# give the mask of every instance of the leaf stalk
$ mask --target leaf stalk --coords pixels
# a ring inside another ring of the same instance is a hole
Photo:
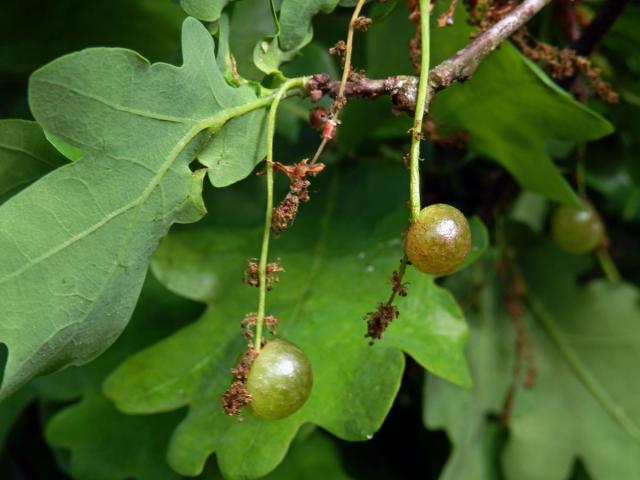
[[[410,197],[411,219],[412,224],[417,218],[421,209],[420,188],[420,145],[422,138],[422,126],[424,115],[425,106],[427,106],[427,98],[429,91],[430,36],[430,18],[429,13],[430,5],[430,0],[420,0],[421,58],[421,74],[418,83],[418,89],[413,127],[411,131],[412,135],[410,154]]]
[[[273,174],[273,144],[275,132],[276,115],[280,102],[290,90],[303,87],[305,82],[305,78],[295,78],[285,82],[274,95],[267,118],[266,145],[266,192],[267,194],[265,212],[265,221],[258,269],[259,281],[259,298],[257,315],[256,319],[255,342],[255,350],[259,352],[261,348],[262,335],[265,313],[267,282],[266,281],[266,272],[268,260],[268,254],[271,230],[273,207],[273,188],[274,183]]]

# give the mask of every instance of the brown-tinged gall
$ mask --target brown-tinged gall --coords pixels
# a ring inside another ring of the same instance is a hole
[[[442,275],[453,272],[463,263],[471,246],[471,233],[469,224],[465,216],[456,208],[446,204],[435,204],[422,209],[417,218],[410,227],[407,233],[405,241],[405,252],[412,265],[422,272],[432,275]]]

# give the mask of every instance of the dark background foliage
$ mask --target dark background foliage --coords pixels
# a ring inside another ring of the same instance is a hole
[[[494,276],[501,232],[507,231],[528,280],[557,317],[569,318],[583,302],[594,306],[583,323],[611,322],[611,332],[637,332],[640,309],[632,293],[574,292],[574,286],[556,285],[561,294],[554,297],[548,272],[559,269],[585,286],[603,276],[597,262],[559,256],[544,238],[549,228],[545,213],[552,205],[541,194],[523,193],[523,179],[513,179],[513,165],[535,164],[545,154],[572,185],[576,154],[585,144],[586,186],[608,229],[611,255],[631,290],[640,283],[640,125],[636,120],[640,103],[640,6],[630,3],[592,56],[620,96],[620,102],[610,106],[592,96],[584,102],[611,122],[616,132],[602,137],[603,126],[556,92],[540,92],[528,69],[513,86],[500,69],[503,61],[510,68],[522,59],[513,47],[504,45],[472,82],[442,93],[432,105],[436,125],[444,131],[470,130],[471,143],[460,147],[428,142],[423,149],[424,203],[453,203],[470,217],[477,215],[491,232],[492,244],[480,265],[438,283],[452,290],[471,324],[470,360],[477,387],[484,381],[475,375],[485,362],[511,362],[511,339],[503,340],[497,332],[478,354],[474,342],[481,332],[479,297],[467,303],[471,290],[490,296],[505,280]],[[0,479],[182,478],[167,466],[164,452],[175,427],[186,416],[186,408],[152,415],[132,416],[119,412],[102,393],[103,380],[128,357],[196,321],[204,312],[202,304],[173,294],[149,274],[132,321],[120,339],[103,355],[89,364],[37,379],[0,405]],[[180,62],[180,26],[186,15],[178,3],[167,0],[78,1],[6,0],[0,6],[0,118],[32,119],[27,102],[27,83],[32,71],[61,55],[92,46],[117,46],[136,50],[151,61]],[[447,461],[462,442],[456,435],[456,421],[448,417],[446,404],[432,419],[427,412],[430,394],[454,405],[464,394],[449,391],[407,354],[398,394],[381,428],[366,442],[347,442],[307,423],[299,432],[286,459],[269,478],[440,478]],[[323,160],[346,176],[365,169],[402,168],[402,155],[408,150],[410,118],[391,116],[387,99],[370,102],[352,101],[346,108],[337,141]],[[353,63],[372,77],[413,73],[406,45],[413,34],[405,2],[389,1],[368,10],[375,22],[369,33],[357,37]],[[480,406],[464,404],[456,411],[461,418],[477,407],[481,439],[466,447],[468,458],[481,455],[483,467],[452,478],[508,478],[501,455],[510,438],[519,438],[500,421],[504,381],[512,376],[505,365],[488,372],[499,396]],[[222,191],[206,186],[204,195],[210,214],[200,224],[175,228],[175,232],[196,232],[210,228],[243,228],[260,224],[262,189],[251,179]],[[344,35],[352,10],[338,7],[332,14],[313,17],[314,39],[282,69],[287,76],[326,72],[337,78],[340,65],[326,50]],[[233,6],[231,47],[237,56],[239,73],[258,81],[264,76],[250,60],[254,45],[274,27],[264,22],[266,2],[247,0]],[[295,99],[284,105],[278,120],[275,158],[300,159],[314,149],[319,137],[305,122],[309,102]],[[552,5],[531,22],[530,31],[540,40],[563,46],[570,42]],[[388,203],[372,199],[353,213],[381,212],[402,214],[406,188],[397,183]],[[607,480],[600,467],[584,467],[586,449],[577,451],[567,478]],[[439,35],[442,43],[433,45],[437,61],[456,51],[451,42],[469,37],[467,27]],[[613,373],[617,385],[635,382],[635,373],[629,361]],[[200,478],[221,478],[214,455]],[[494,308],[503,315],[496,331],[512,329],[499,299]],[[596,13],[603,2],[585,1],[581,7],[586,15]],[[557,429],[573,430],[579,419],[560,418]],[[557,102],[557,110],[541,112],[535,102]],[[530,326],[534,339],[544,346],[543,333]],[[596,421],[584,435],[600,435]],[[587,364],[598,363],[597,355],[586,352]],[[528,453],[536,461],[547,461],[534,449]],[[560,188],[550,196],[556,199],[569,194]],[[312,192],[329,189],[323,179]],[[524,187],[541,192],[541,185],[524,183]],[[543,350],[537,358],[542,365],[549,360]],[[557,411],[540,421],[552,423]],[[570,416],[573,405],[566,404],[564,416]],[[456,22],[466,25],[461,9]],[[386,273],[379,278],[380,288],[387,280]],[[607,298],[617,302],[607,311]],[[505,222],[520,222],[520,226],[504,226]],[[502,127],[508,133],[494,135]],[[595,311],[605,316],[595,320]]]

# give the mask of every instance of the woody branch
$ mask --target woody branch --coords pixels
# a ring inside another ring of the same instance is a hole
[[[427,110],[431,99],[436,91],[446,88],[455,82],[465,80],[471,77],[483,59],[543,8],[551,0],[524,0],[521,4],[455,54],[432,69],[429,74],[429,93],[425,106]],[[374,80],[359,75],[346,83],[344,93],[345,97],[373,98],[384,95],[390,95],[397,111],[413,113],[415,109],[418,79],[412,76],[394,76],[384,79]],[[325,94],[335,99],[338,93],[340,82],[332,79],[327,74],[318,74],[311,77],[308,87],[313,99]]]

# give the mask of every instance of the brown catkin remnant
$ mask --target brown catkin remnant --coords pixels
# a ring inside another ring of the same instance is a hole
[[[372,19],[364,16],[361,16],[354,20],[353,25],[354,30],[362,32],[367,32],[368,28],[372,23]]]
[[[343,40],[339,40],[334,46],[329,49],[329,53],[332,55],[336,55],[340,57],[342,65],[344,66],[345,59],[346,53],[346,44]]]
[[[600,69],[596,68],[588,58],[578,55],[575,50],[567,48],[561,48],[533,39],[524,26],[512,36],[512,40],[525,55],[533,60],[548,72],[551,77],[557,80],[570,79],[580,75],[599,98],[608,103],[615,103],[619,102],[619,96],[608,82],[602,79],[602,73]]]
[[[308,202],[310,198],[308,190],[310,183],[307,177],[313,177],[319,174],[326,166],[322,163],[308,164],[309,159],[304,159],[299,162],[292,165],[285,165],[279,162],[274,162],[273,166],[287,175],[290,181],[289,191],[283,200],[273,209],[271,229],[274,235],[277,239],[293,222],[297,214],[300,202]]]
[[[280,279],[278,273],[284,272],[284,268],[282,266],[280,257],[273,262],[267,263],[266,268],[266,289],[271,290],[276,283],[279,283]],[[251,286],[258,287],[260,283],[259,278],[259,268],[258,259],[252,258],[248,260],[247,268],[243,276],[243,282]]]
[[[241,327],[243,330],[243,336],[248,339],[254,337],[254,329],[256,325],[257,321],[257,312],[252,312],[247,314],[241,322]],[[272,336],[276,336],[276,330],[279,324],[278,318],[272,315],[268,315],[264,317],[264,323],[269,330],[269,332]]]
[[[274,209],[272,215],[272,220],[271,229],[277,239],[293,222],[297,214],[300,200],[298,196],[289,192],[285,197]]]
[[[380,303],[375,311],[367,313],[364,318],[367,322],[367,332],[364,338],[371,338],[370,345],[373,345],[373,340],[382,339],[383,333],[391,322],[399,316],[399,311],[396,306],[388,303]]]
[[[268,329],[269,329],[269,333],[273,336],[277,335],[276,334],[276,330],[279,324],[279,319],[273,315],[269,315],[264,317],[264,322]]]
[[[242,408],[250,403],[251,399],[251,395],[246,387],[246,382],[250,372],[251,366],[258,354],[251,344],[242,356],[234,368],[231,369],[233,379],[230,387],[224,393],[221,400],[222,406],[227,415],[233,416],[242,421],[241,412]]]
[[[245,315],[244,319],[240,323],[241,327],[243,330],[243,336],[246,338],[252,338],[254,335],[254,328],[256,324],[257,320],[257,312],[252,312]]]
[[[394,271],[391,278],[392,288],[392,293],[401,297],[407,296],[407,283],[402,283],[401,275],[399,271]]]

